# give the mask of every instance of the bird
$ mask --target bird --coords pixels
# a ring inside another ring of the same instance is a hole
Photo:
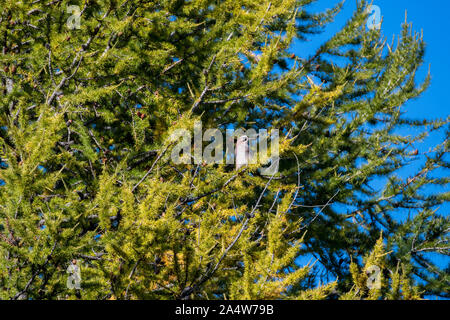
[[[236,170],[238,170],[242,167],[248,164],[249,158],[249,141],[248,136],[244,135],[240,136],[237,140],[235,151],[236,163]]]

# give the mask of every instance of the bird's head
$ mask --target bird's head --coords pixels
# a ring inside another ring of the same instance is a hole
[[[244,143],[248,142],[248,136],[244,135],[242,136],[237,139],[237,143]]]

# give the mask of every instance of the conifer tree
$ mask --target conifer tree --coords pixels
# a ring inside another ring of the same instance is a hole
[[[342,8],[342,4],[319,14],[309,10],[314,0],[172,0],[154,1],[120,0],[60,0],[30,1],[1,0],[0,13],[0,144],[1,148],[0,189],[0,299],[394,299],[418,299],[430,294],[449,297],[449,274],[432,260],[429,254],[448,255],[449,219],[437,208],[449,200],[448,178],[434,173],[448,169],[448,137],[428,153],[421,169],[405,181],[396,173],[418,159],[415,144],[425,138],[428,132],[444,129],[449,119],[430,121],[409,118],[403,104],[425,91],[431,78],[416,84],[416,73],[424,62],[424,39],[405,21],[396,45],[387,43],[380,30],[366,28],[368,3],[362,0],[349,22],[310,57],[292,53],[293,41],[305,41],[325,30]],[[251,164],[237,170],[232,165],[202,162],[174,163],[171,157],[176,144],[169,138],[180,128],[193,133],[197,121],[207,128],[280,129],[279,172],[270,176],[260,174],[260,164]],[[67,269],[74,261],[81,269],[81,290],[67,287]],[[367,287],[369,270],[373,265],[381,269],[381,287]],[[403,126],[419,127],[426,132],[417,136],[401,136],[397,129]],[[388,180],[382,190],[374,190],[371,183],[382,176]],[[310,264],[296,263],[300,257],[314,257]],[[406,222],[397,218],[405,211],[410,213]],[[422,192],[432,185],[434,192]]]

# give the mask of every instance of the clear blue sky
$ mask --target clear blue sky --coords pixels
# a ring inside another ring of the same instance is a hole
[[[384,36],[390,43],[394,35],[398,36],[401,30],[401,25],[405,20],[405,11],[407,11],[407,19],[409,23],[413,22],[413,29],[419,32],[423,29],[424,39],[427,45],[426,50],[425,63],[417,76],[418,80],[424,79],[430,65],[432,78],[431,87],[417,99],[409,102],[403,108],[411,118],[444,119],[450,115],[450,90],[447,76],[450,75],[450,38],[449,34],[450,18],[450,1],[442,0],[421,1],[423,0],[374,0],[372,4],[380,7],[383,21],[381,29]],[[320,44],[328,39],[344,25],[356,10],[356,0],[347,0],[342,11],[337,16],[334,23],[328,26],[323,34],[312,37],[312,40],[306,43],[297,43],[293,48],[297,55],[303,57],[313,54]],[[420,152],[426,151],[442,141],[443,132],[430,135],[418,148]],[[310,8],[314,11],[319,11],[332,7],[340,1],[337,0],[320,0]],[[401,176],[412,176],[416,171],[418,164],[409,167],[401,172]],[[440,208],[439,213],[448,216],[450,212],[450,205],[446,204]],[[442,267],[450,264],[450,259],[443,257],[435,261]],[[418,132],[411,128],[405,128],[401,133],[408,134],[417,134]],[[308,261],[309,257],[304,257],[297,261],[302,264]]]
[[[425,63],[417,78],[423,79],[428,71],[428,66],[431,66],[432,81],[431,86],[419,99],[408,103],[406,107],[411,117],[446,118],[450,112],[450,91],[447,86],[448,82],[447,76],[450,72],[450,37],[449,33],[450,21],[450,1],[442,0],[431,0],[427,2],[416,0],[376,0],[372,3],[380,8],[383,21],[382,32],[387,39],[391,40],[393,36],[400,34],[401,26],[405,19],[405,9],[408,14],[408,22],[412,22],[415,30],[424,32],[424,39],[427,45]],[[352,15],[356,8],[356,0],[347,0],[342,11],[337,16],[335,22],[328,26],[325,33],[315,37],[308,43],[300,43],[294,47],[300,57],[313,52],[316,47],[342,27]],[[332,7],[340,1],[334,0],[320,0],[311,7],[314,11]]]
[[[446,119],[450,113],[450,91],[447,77],[450,73],[450,37],[448,32],[450,24],[450,1],[436,0],[427,2],[416,0],[376,0],[372,3],[380,8],[383,22],[381,28],[383,36],[391,42],[393,36],[399,36],[401,29],[401,25],[405,20],[405,14],[407,10],[407,22],[413,24],[413,29],[419,32],[423,30],[426,52],[424,65],[417,75],[418,83],[425,78],[430,68],[432,78],[430,87],[417,99],[409,101],[403,108],[409,118]],[[342,10],[337,16],[334,22],[327,26],[323,34],[312,36],[312,41],[296,43],[293,49],[298,56],[305,57],[313,54],[318,47],[344,26],[356,9],[356,0],[347,0]],[[425,152],[443,141],[444,131],[433,133],[422,143],[418,145],[419,152]],[[311,6],[311,11],[322,11],[335,5],[341,1],[338,0],[319,0]],[[415,174],[419,163],[401,171],[401,175],[407,177]],[[419,133],[418,129],[410,128],[403,128],[400,133],[407,135],[415,135]],[[446,215],[450,214],[450,205],[442,206],[439,212]]]

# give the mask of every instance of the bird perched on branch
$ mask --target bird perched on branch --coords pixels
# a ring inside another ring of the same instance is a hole
[[[248,136],[244,135],[240,137],[237,140],[235,151],[236,161],[236,170],[238,170],[242,167],[248,164],[249,158],[249,141]]]

